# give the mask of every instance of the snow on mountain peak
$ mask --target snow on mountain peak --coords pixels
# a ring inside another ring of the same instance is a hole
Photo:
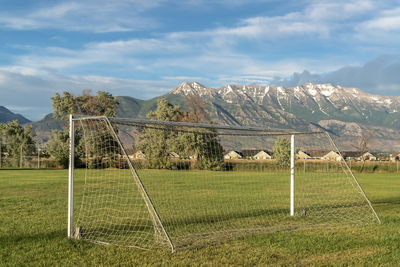
[[[215,90],[211,88],[205,86],[199,83],[195,82],[183,82],[178,86],[174,89],[172,90],[171,94],[190,96],[196,95],[199,96],[212,96],[215,94]]]
[[[280,101],[283,103],[292,97],[302,105],[309,102],[308,97],[319,106],[322,113],[325,113],[325,107],[331,105],[338,109],[345,110],[350,109],[349,103],[377,105],[383,110],[390,108],[390,113],[400,102],[400,97],[388,97],[368,94],[357,88],[350,88],[339,86],[335,86],[331,84],[319,84],[307,83],[289,88],[285,88],[281,86],[242,85],[229,84],[217,89],[204,86],[196,82],[183,82],[170,93],[174,94],[188,96],[196,95],[202,97],[208,97],[217,98],[228,103],[239,103],[239,101],[250,101],[262,105],[270,101]],[[277,103],[283,108],[281,103]]]
[[[286,95],[286,93],[283,87],[279,86],[277,87],[277,91],[283,95]]]

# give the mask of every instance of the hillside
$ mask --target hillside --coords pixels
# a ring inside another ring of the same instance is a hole
[[[31,121],[19,114],[16,114],[12,112],[3,106],[0,106],[0,123],[6,123],[11,121],[16,120],[21,124],[30,122]]]
[[[268,125],[272,119],[283,126],[294,127],[298,119],[316,123],[322,120],[337,120],[345,122],[354,122],[369,125],[400,129],[400,97],[394,96],[388,97],[368,94],[356,88],[348,88],[326,84],[313,84],[309,83],[302,86],[287,88],[271,86],[245,85],[227,85],[217,89],[207,87],[195,82],[185,82],[174,89],[170,94],[185,96],[197,95],[210,102],[221,106],[239,121],[245,124],[255,123]]]
[[[51,136],[52,129],[53,130],[60,130],[63,128],[63,124],[64,123],[59,120],[54,118],[52,113],[47,115],[41,120],[36,122],[33,122],[29,123],[26,125],[31,125],[37,136],[41,141],[42,142],[46,142]]]

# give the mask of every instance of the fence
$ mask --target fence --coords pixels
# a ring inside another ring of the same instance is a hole
[[[9,149],[10,145],[2,139],[0,145],[0,168],[56,168],[57,164],[55,160],[50,157],[45,150],[43,145],[33,144],[28,144],[30,145],[23,144],[18,147],[19,148]]]

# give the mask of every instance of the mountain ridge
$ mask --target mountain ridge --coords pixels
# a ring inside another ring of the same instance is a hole
[[[6,123],[15,120],[22,124],[31,122],[30,120],[19,114],[14,113],[5,107],[4,106],[0,106],[0,123]]]
[[[207,87],[196,82],[185,82],[172,90],[169,94],[181,95],[185,96],[196,95],[202,98],[208,98],[212,97],[217,101],[221,101],[228,104],[248,102],[258,106],[268,106],[293,114],[296,118],[314,122],[321,120],[334,119],[350,122],[357,122],[369,125],[381,126],[400,129],[400,96],[384,96],[369,94],[357,88],[350,88],[328,84],[315,84],[309,83],[299,86],[285,88],[281,86],[241,85],[228,85],[218,88]],[[198,93],[201,87],[203,93]]]

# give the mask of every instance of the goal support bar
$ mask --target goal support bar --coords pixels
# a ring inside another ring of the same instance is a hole
[[[294,216],[294,193],[295,171],[295,143],[294,145],[295,139],[295,135],[292,134],[291,137],[291,141],[290,160],[290,216]]]
[[[150,214],[156,231],[161,229],[161,233],[157,233],[163,235],[164,235],[167,241],[171,248],[172,252],[174,252],[175,248],[170,237],[165,228],[158,213],[145,188],[137,172],[129,158],[129,157],[120,140],[118,136],[114,130],[108,118],[105,116],[105,123],[120,147],[123,154],[126,157],[129,168],[132,172],[134,181],[137,186],[140,193]]]
[[[68,237],[71,238],[73,237],[73,206],[74,198],[73,200],[74,174],[74,138],[75,134],[74,127],[73,115],[71,114],[69,118],[69,122],[70,126],[69,133],[70,140],[69,141],[69,169],[68,190]]]

